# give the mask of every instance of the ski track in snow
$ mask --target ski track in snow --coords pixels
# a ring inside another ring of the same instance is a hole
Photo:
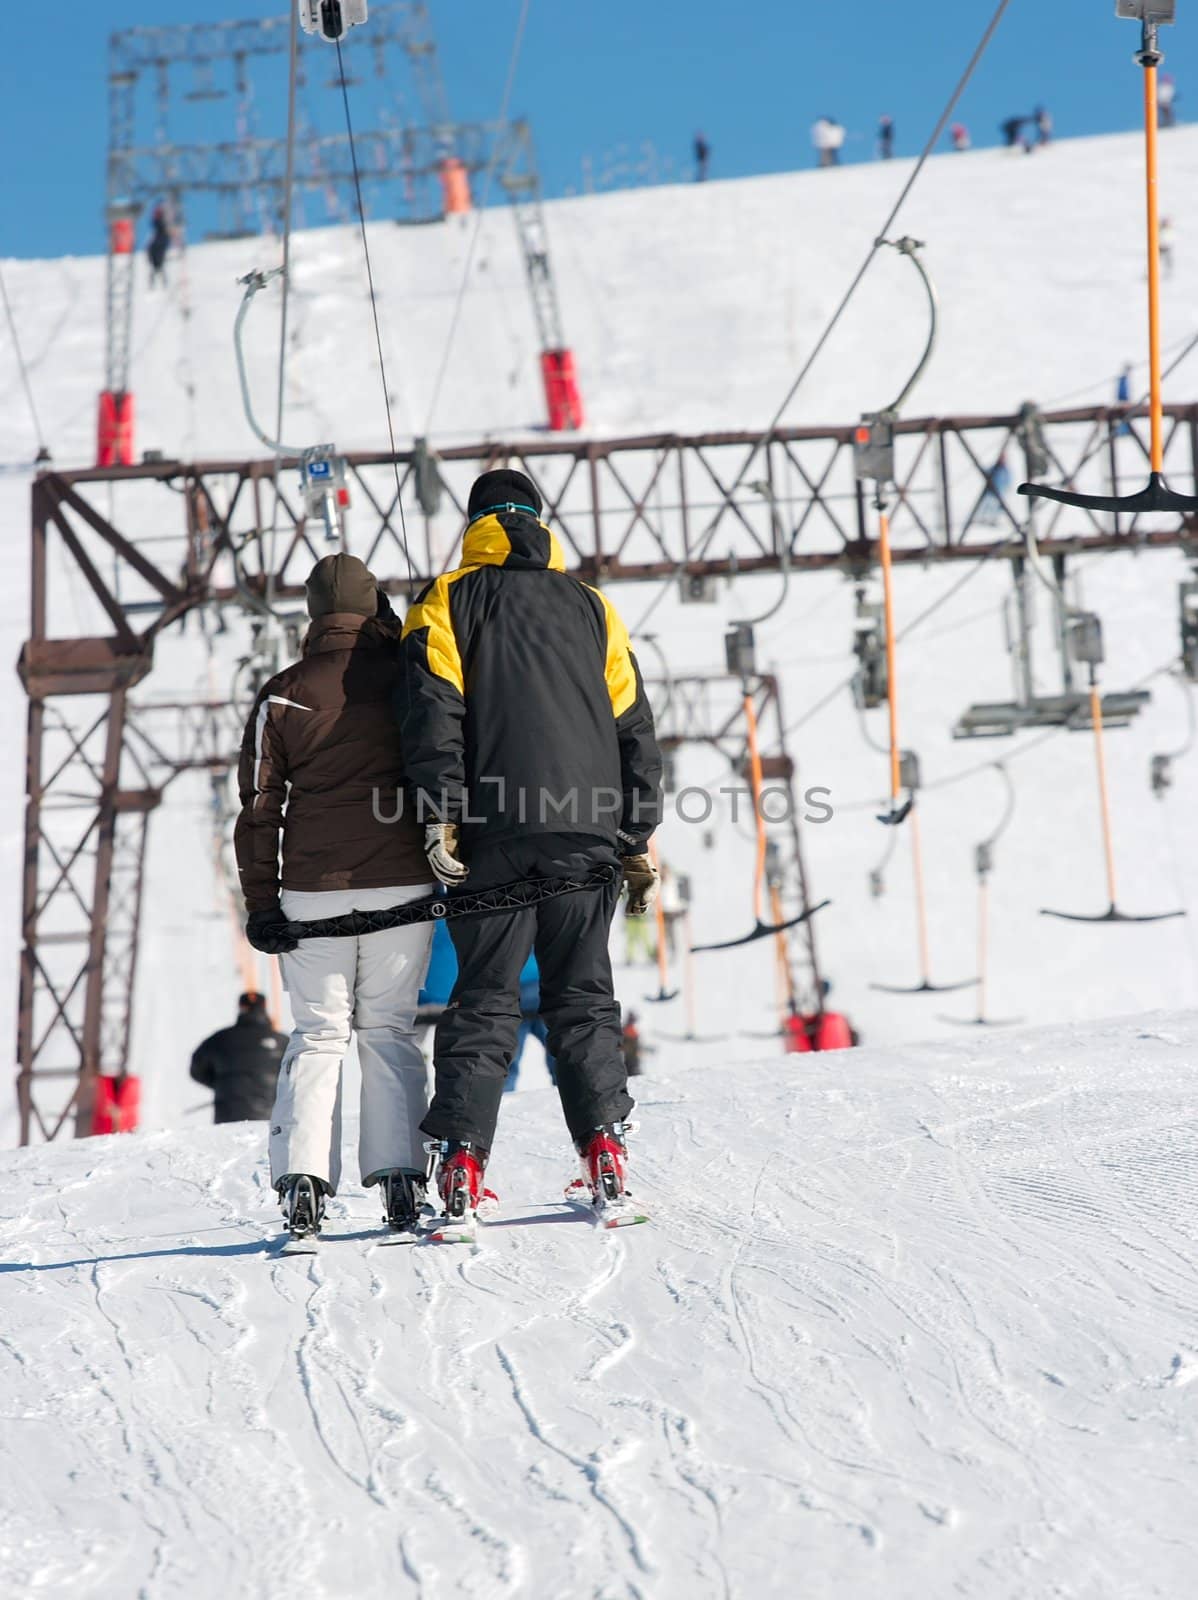
[[[653,1225],[604,1233],[555,1199],[569,1163],[553,1096],[528,1093],[508,1105],[492,1171],[505,1206],[474,1247],[374,1245],[374,1198],[350,1187],[334,1203],[319,1256],[279,1259],[258,1127],[104,1140],[7,1155],[2,1207],[0,1553],[8,1593],[106,1597],[309,1596],[585,1596],[592,1600],[732,1600],[797,1592],[820,1596],[1177,1597],[1198,1565],[1191,1490],[1198,1464],[1197,1120],[1187,1086],[1198,1026],[1186,1016],[1150,1032],[1140,1022],[1011,1037],[971,1056],[937,1046],[855,1056],[852,1072],[771,1062],[642,1081],[635,1173]]]

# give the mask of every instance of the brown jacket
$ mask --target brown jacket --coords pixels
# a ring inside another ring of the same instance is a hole
[[[402,778],[399,738],[391,703],[401,670],[395,624],[336,611],[314,621],[305,640],[302,659],[271,679],[259,694],[243,738],[239,770],[241,809],[235,832],[236,855],[247,911],[270,909],[279,898],[279,835],[282,830],[282,887],[313,891],[413,885],[431,881],[419,830],[406,815],[396,822],[379,821],[395,815]]]

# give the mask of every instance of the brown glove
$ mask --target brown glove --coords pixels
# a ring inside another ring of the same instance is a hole
[[[632,916],[643,916],[650,910],[657,898],[659,883],[659,873],[647,853],[622,857],[623,875],[627,893],[626,912]]]

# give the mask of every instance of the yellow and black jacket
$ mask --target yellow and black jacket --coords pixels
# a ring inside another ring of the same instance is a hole
[[[419,820],[460,822],[465,849],[527,833],[580,833],[616,843],[623,854],[642,848],[660,819],[661,762],[651,712],[623,621],[603,595],[565,573],[562,550],[552,532],[528,513],[509,511],[480,517],[465,532],[462,567],[432,582],[405,619],[402,645],[407,670],[396,700],[409,796]]]

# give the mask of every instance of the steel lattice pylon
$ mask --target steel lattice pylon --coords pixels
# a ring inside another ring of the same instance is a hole
[[[135,259],[128,232],[147,205],[169,198],[178,211],[183,195],[200,192],[218,196],[227,209],[229,231],[252,229],[256,213],[273,226],[281,214],[287,141],[253,136],[254,68],[261,61],[288,55],[291,19],[281,18],[136,28],[112,34],[109,44],[109,146],[107,172],[108,262],[106,388],[119,396],[129,391]],[[489,164],[495,131],[478,125],[463,130],[452,124],[428,7],[419,0],[402,0],[373,8],[369,28],[351,31],[342,44],[349,76],[361,67],[385,81],[396,106],[379,129],[364,128],[356,136],[362,168],[371,185],[387,184],[394,215],[404,221],[430,221],[442,215],[439,171],[446,157],[456,156],[474,173]],[[297,192],[316,191],[348,217],[353,178],[347,136],[314,134],[301,140],[295,183]],[[170,132],[180,73],[189,76],[185,100],[217,102],[229,98],[236,109],[222,137],[176,142]],[[302,46],[301,63],[323,60],[323,45],[311,41]],[[394,85],[408,82],[417,115],[408,115]],[[139,112],[152,114],[152,139],[140,138]]]

